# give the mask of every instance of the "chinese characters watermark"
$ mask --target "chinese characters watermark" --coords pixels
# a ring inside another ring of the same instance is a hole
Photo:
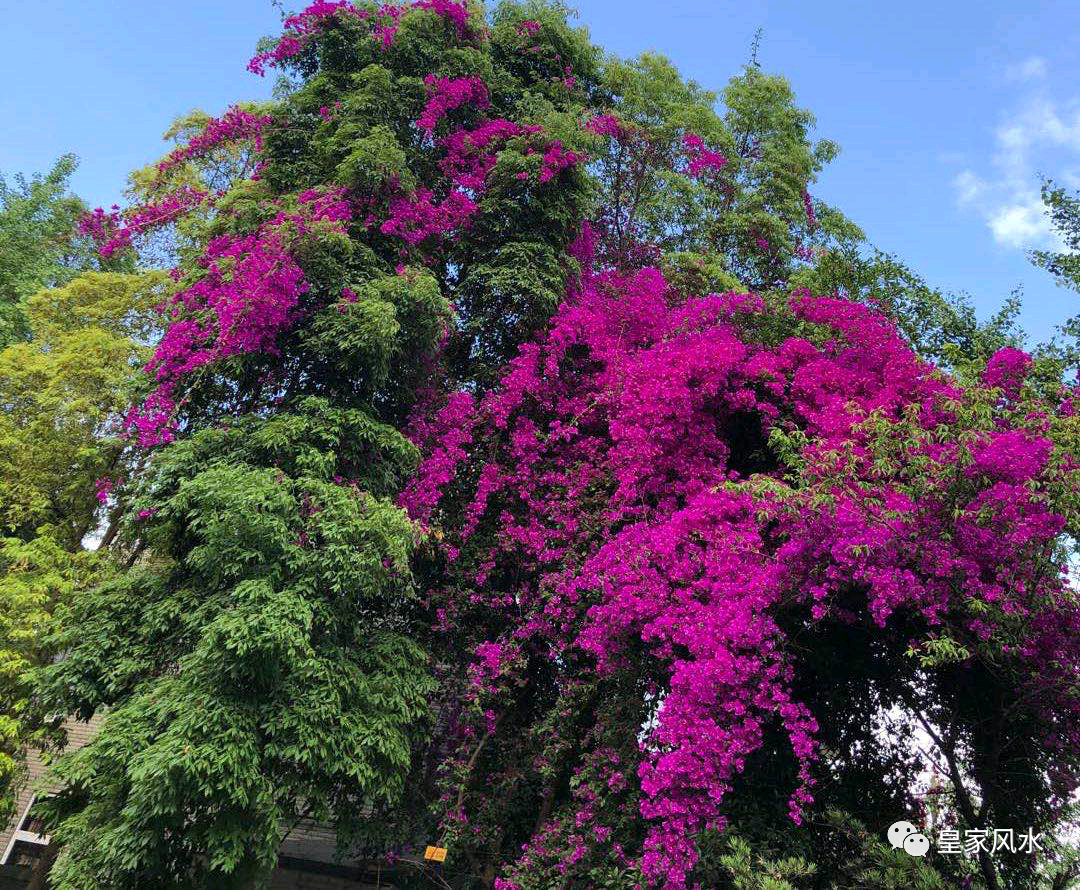
[[[939,831],[934,847],[941,855],[961,855],[972,857],[982,852],[992,855],[1002,851],[1014,853],[1032,853],[1043,850],[1040,841],[1043,835],[1030,828],[1023,832],[1010,828],[970,829],[963,831],[943,828]],[[908,821],[899,821],[888,827],[887,838],[894,848],[902,849],[910,855],[918,857],[925,856],[931,847],[930,839]]]

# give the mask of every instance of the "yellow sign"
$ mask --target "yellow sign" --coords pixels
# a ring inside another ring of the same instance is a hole
[[[427,846],[424,853],[423,860],[437,862],[441,863],[446,861],[447,854],[447,849],[442,847],[432,846]]]

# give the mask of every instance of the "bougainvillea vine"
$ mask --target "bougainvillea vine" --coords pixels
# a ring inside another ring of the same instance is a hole
[[[768,313],[762,299],[737,293],[680,298],[655,269],[638,272],[590,274],[561,308],[544,340],[525,347],[497,389],[478,402],[457,392],[420,434],[429,456],[402,499],[417,520],[443,528],[447,559],[463,568],[473,610],[503,616],[498,637],[477,642],[473,692],[480,726],[462,736],[465,751],[496,730],[492,708],[506,687],[489,679],[522,669],[521,651],[546,652],[553,665],[591,663],[597,677],[625,671],[661,672],[638,755],[639,813],[649,827],[638,855],[640,871],[650,885],[682,889],[697,860],[696,839],[703,830],[725,825],[724,797],[773,722],[785,728],[799,770],[789,809],[796,822],[813,798],[816,719],[792,694],[793,669],[776,614],[795,605],[813,623],[834,615],[837,592],[852,584],[865,592],[865,615],[881,628],[898,609],[920,614],[929,634],[962,614],[969,597],[992,605],[1000,620],[969,615],[960,622],[982,641],[1027,621],[1029,640],[1015,654],[1036,691],[1070,719],[1069,746],[1080,744],[1074,693],[1056,665],[1075,663],[1078,637],[1050,630],[1050,624],[1080,625],[1059,577],[1045,577],[1022,555],[1052,545],[1064,522],[1037,494],[1053,470],[1050,443],[1033,429],[985,430],[969,448],[935,441],[931,432],[949,422],[964,392],[914,355],[886,319],[844,300],[796,294],[784,311],[819,334],[769,341],[763,332]],[[588,832],[596,800],[578,806],[565,835],[553,817],[496,887],[511,890],[546,858],[566,874],[608,849],[608,828]],[[884,478],[874,463],[879,426],[912,423],[925,437],[917,449],[935,469],[916,480],[902,470]],[[750,462],[733,444],[733,430],[763,444],[773,431],[798,432],[802,485],[784,482],[791,468]],[[1027,357],[1005,351],[991,362],[987,381],[1011,392],[1025,372]],[[454,492],[469,467],[473,495],[454,524],[438,513],[438,493]],[[533,579],[507,597],[493,579],[510,573]],[[461,831],[469,816],[460,806],[447,814]],[[582,676],[565,674],[559,682],[572,687]],[[958,489],[954,466],[966,467]]]

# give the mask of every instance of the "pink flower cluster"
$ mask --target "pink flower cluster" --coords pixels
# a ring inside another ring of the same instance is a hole
[[[501,119],[491,119],[472,129],[457,129],[439,141],[440,146],[446,150],[439,162],[439,168],[456,186],[479,194],[486,188],[488,176],[498,160],[493,150],[513,137],[529,133],[542,132],[539,126],[524,127],[511,121]]]
[[[686,133],[683,137],[683,145],[686,152],[687,174],[691,176],[699,176],[703,171],[710,170],[719,171],[728,163],[727,159],[722,153],[708,149],[700,136],[692,133]]]
[[[285,33],[273,48],[257,54],[250,60],[247,67],[250,72],[264,77],[267,66],[279,66],[302,52],[316,34],[338,13],[363,18],[367,16],[367,12],[356,8],[347,0],[317,0],[299,13],[286,18],[284,24]],[[399,9],[391,3],[387,9]]]
[[[205,156],[207,152],[225,143],[241,141],[252,141],[257,151],[261,146],[261,132],[272,120],[268,115],[257,115],[233,106],[221,118],[212,118],[205,126],[202,131],[187,144],[176,149],[158,164],[158,174],[163,174],[190,159]]]
[[[817,225],[817,219],[812,198],[807,190],[803,190],[803,200],[807,223],[808,228],[811,230],[815,229]]]
[[[100,504],[105,504],[108,500],[110,494],[115,487],[116,483],[111,477],[105,476],[96,481],[95,487],[96,487],[95,495],[97,500]]]
[[[208,200],[210,193],[188,186],[182,186],[158,201],[139,205],[123,213],[115,208],[108,214],[99,207],[80,221],[79,232],[93,237],[98,243],[101,256],[108,258],[118,250],[131,246],[133,239],[149,230],[168,224],[185,215]]]
[[[329,121],[333,120],[336,114],[343,107],[343,103],[339,100],[334,102],[334,106],[323,106],[319,108],[318,112],[321,118],[325,121]]]
[[[584,160],[584,155],[565,148],[560,140],[556,139],[549,143],[544,153],[542,166],[538,181],[545,183],[556,177],[560,173]]]
[[[414,518],[425,520],[429,518],[447,485],[454,479],[458,465],[466,458],[466,447],[473,442],[471,428],[475,412],[475,401],[469,393],[459,392],[451,395],[443,406],[430,419],[421,414],[415,416],[408,432],[410,438],[429,446],[424,475],[415,477],[401,499],[402,504]]]
[[[1019,349],[1008,347],[997,351],[989,360],[981,380],[986,386],[1001,389],[1007,398],[1016,398],[1019,394],[1022,385],[1033,365],[1031,357]]]
[[[596,114],[589,119],[584,126],[587,130],[601,136],[605,136],[619,141],[625,137],[627,130],[614,114]]]
[[[411,8],[431,11],[453,25],[458,39],[465,39],[469,34],[470,29],[468,9],[466,3],[461,0],[415,0]]]
[[[390,3],[382,6],[376,14],[373,35],[384,49],[389,49],[395,39],[404,7]]]
[[[862,619],[835,609],[834,597],[853,586],[865,592],[864,619],[881,628],[897,610],[920,616],[930,633],[946,621],[983,643],[1019,620],[1031,640],[1020,652],[1042,694],[1070,715],[1068,745],[1080,749],[1077,702],[1058,665],[1076,664],[1080,640],[1059,627],[1080,628],[1080,611],[1028,554],[1047,550],[1064,522],[1042,502],[1038,482],[1050,469],[1050,442],[1030,429],[987,429],[966,456],[959,444],[942,444],[936,430],[955,420],[947,405],[966,395],[914,355],[885,317],[845,300],[795,294],[788,311],[820,335],[769,343],[762,300],[738,293],[680,298],[654,268],[629,275],[585,272],[581,288],[560,309],[543,341],[525,345],[498,388],[476,405],[470,395],[458,393],[417,438],[428,456],[401,501],[417,520],[443,528],[447,557],[469,571],[470,607],[505,616],[505,633],[478,647],[477,677],[490,675],[491,653],[529,645],[558,664],[579,665],[560,680],[568,687],[581,682],[582,657],[591,659],[598,677],[661,667],[666,677],[637,763],[641,816],[649,827],[638,862],[650,885],[682,890],[697,859],[694,839],[702,829],[724,825],[724,796],[773,721],[785,728],[800,775],[789,806],[796,822],[813,799],[816,719],[790,692],[794,672],[775,613],[782,603],[801,602],[810,621]],[[776,489],[745,486],[754,471],[783,477],[784,467],[748,465],[732,444],[735,431],[764,443],[771,429],[798,430],[805,440],[802,485],[781,498]],[[545,854],[585,862],[608,834],[581,831],[555,853],[553,823],[541,828],[521,860],[536,865]],[[876,440],[875,424],[913,424],[916,449],[930,468],[908,459],[885,476],[875,458],[898,434]],[[439,492],[454,491],[462,479],[475,479],[463,516],[452,525],[440,512]],[[971,596],[994,607],[975,621],[966,608]],[[578,825],[589,824],[598,802],[590,799],[577,814]],[[489,578],[524,578],[511,596]],[[473,689],[477,702],[493,699],[491,685]],[[473,543],[482,528],[494,545]],[[1023,365],[1005,355],[992,365]]]
[[[440,237],[465,226],[477,208],[477,204],[462,190],[453,190],[443,200],[437,200],[429,189],[421,188],[408,197],[403,196],[392,199],[389,206],[389,216],[380,226],[380,231],[385,234],[398,236],[409,245],[417,245],[429,239]]]
[[[355,6],[348,0],[317,0],[304,10],[286,19],[284,23],[285,33],[271,49],[256,54],[248,63],[248,70],[257,75],[264,76],[268,67],[279,67],[300,54],[311,44],[312,40],[339,15],[370,23],[372,37],[386,49],[393,44],[403,15],[410,10],[427,10],[443,18],[451,24],[458,38],[464,40],[470,36],[469,14],[466,4],[457,0],[417,0],[407,5],[390,2],[382,5],[373,12]]]
[[[97,208],[86,214],[78,221],[76,226],[78,233],[90,238],[100,245],[110,240],[120,224],[121,217],[119,205],[112,205],[111,211],[107,212],[102,208]]]
[[[342,190],[330,191],[309,190],[300,195],[300,212],[280,212],[250,236],[225,235],[211,240],[202,258],[203,273],[199,280],[173,297],[168,312],[172,320],[146,368],[156,383],[154,391],[128,414],[128,426],[136,433],[139,445],[150,446],[171,441],[179,387],[200,368],[235,355],[274,351],[276,336],[290,325],[299,299],[308,287],[302,272],[289,252],[292,241],[310,231],[314,223],[322,223],[339,232],[351,213]]]
[[[500,118],[484,120],[473,128],[458,127],[436,143],[445,152],[438,162],[439,169],[449,180],[441,198],[429,188],[420,188],[409,194],[397,194],[390,198],[386,218],[378,224],[382,233],[399,237],[409,246],[433,243],[467,227],[489,185],[489,177],[497,162],[497,150],[513,137],[543,138],[544,130],[538,125],[524,125]],[[427,81],[434,92],[417,124],[429,133],[445,111],[469,100],[487,105],[487,88],[478,78],[440,79],[429,77]],[[544,143],[539,183],[546,183],[564,170],[583,161],[585,155],[566,149],[559,139]],[[530,146],[525,150],[528,156],[539,154],[538,150]],[[523,171],[517,178],[527,180],[529,175]],[[374,224],[379,221],[373,215],[368,222]]]
[[[468,103],[474,104],[479,108],[486,108],[489,102],[487,85],[479,77],[448,78],[429,75],[424,80],[430,96],[417,124],[429,136],[442,118],[450,111]]]

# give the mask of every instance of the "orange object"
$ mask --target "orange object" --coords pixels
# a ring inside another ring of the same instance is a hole
[[[440,862],[445,862],[447,855],[447,849],[442,847],[432,846],[427,846],[424,853],[423,859],[426,861]]]

